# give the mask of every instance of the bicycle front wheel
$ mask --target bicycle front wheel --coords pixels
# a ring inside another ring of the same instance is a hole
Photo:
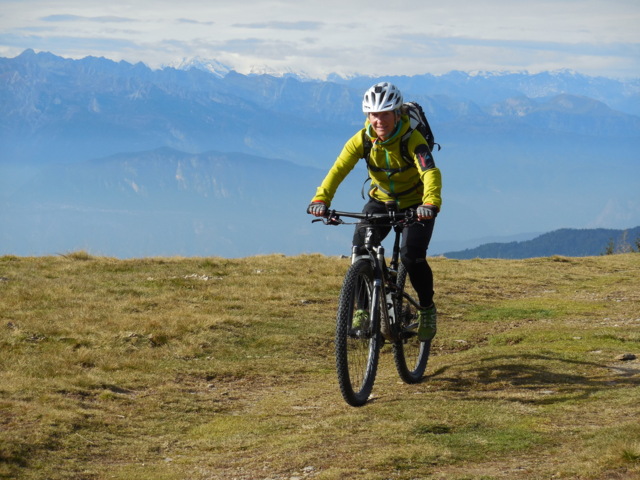
[[[431,346],[431,340],[424,342],[419,341],[417,333],[418,328],[417,319],[417,295],[407,278],[407,270],[400,264],[397,281],[399,300],[396,308],[399,315],[399,329],[398,336],[394,342],[393,347],[394,358],[397,371],[403,381],[410,384],[419,382],[423,377],[427,364]]]
[[[373,388],[378,362],[381,340],[379,332],[379,305],[375,309],[374,302],[373,270],[369,260],[362,259],[351,265],[345,277],[340,295],[337,316],[335,350],[338,381],[343,398],[349,405],[360,406],[365,404]]]

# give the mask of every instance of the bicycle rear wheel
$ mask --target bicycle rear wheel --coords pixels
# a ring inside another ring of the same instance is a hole
[[[398,337],[393,344],[393,351],[396,368],[402,380],[408,384],[418,383],[423,377],[427,364],[431,346],[431,340],[424,342],[420,342],[417,335],[418,326],[417,321],[417,307],[407,297],[416,301],[417,295],[407,278],[407,272],[404,266],[400,265],[397,279],[397,283],[400,299],[396,308],[399,313],[399,319],[400,325]]]
[[[335,347],[337,376],[341,392],[344,399],[349,405],[360,406],[365,404],[372,390],[375,379],[381,342],[379,330],[379,321],[380,309],[373,306],[373,270],[369,260],[362,259],[351,265],[345,276],[339,299],[337,318]],[[354,328],[354,316],[357,311],[361,321],[361,328]]]

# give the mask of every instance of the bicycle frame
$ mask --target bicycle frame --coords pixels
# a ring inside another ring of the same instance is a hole
[[[372,304],[382,306],[379,310],[375,308],[374,313],[379,312],[381,319],[373,318],[374,324],[380,325],[381,330],[386,338],[390,338],[390,333],[391,325],[395,323],[395,308],[396,300],[391,293],[391,289],[395,290],[395,286],[389,279],[389,273],[385,259],[385,247],[380,243],[375,244],[374,240],[376,232],[376,227],[369,223],[366,227],[364,248],[368,251],[373,267],[374,279],[372,297]],[[399,232],[396,232],[396,244],[398,243],[399,237]]]
[[[372,300],[373,305],[382,305],[380,313],[382,317],[379,325],[387,325],[393,332],[390,336],[387,331],[385,337],[394,336],[395,326],[398,320],[395,310],[397,289],[396,284],[399,262],[401,232],[405,225],[415,222],[415,211],[411,210],[406,213],[402,213],[392,210],[387,213],[355,213],[330,210],[324,223],[337,225],[345,223],[339,217],[346,217],[359,219],[363,223],[362,228],[366,228],[364,247],[367,251],[366,255],[358,252],[358,247],[353,247],[351,260],[352,264],[364,257],[370,258],[374,272],[374,278]],[[376,229],[382,226],[391,226],[394,232],[394,238],[392,256],[388,266],[385,257],[385,248],[376,238]],[[418,308],[418,303],[407,294],[403,292],[403,298]],[[388,220],[389,224],[381,223],[375,223],[376,220]],[[386,300],[380,303],[381,298]]]

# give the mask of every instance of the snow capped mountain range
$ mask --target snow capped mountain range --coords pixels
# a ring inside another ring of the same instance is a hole
[[[198,69],[210,73],[219,78],[225,77],[233,69],[215,60],[211,59],[206,59],[199,57],[193,57],[191,58],[185,58],[176,63],[167,65],[167,66],[181,70],[187,71],[191,69]]]
[[[446,84],[451,83],[459,87],[468,86],[473,89],[484,83],[492,84],[492,89],[497,89],[498,84],[509,92],[518,92],[529,98],[543,98],[565,93],[581,95],[599,100],[605,103],[614,102],[612,106],[628,113],[640,114],[640,110],[637,98],[640,94],[640,79],[619,80],[602,77],[590,77],[569,69],[530,74],[526,71],[475,71],[465,72],[455,71],[442,75],[425,74],[412,77],[389,77],[395,78],[418,80],[428,85]],[[182,70],[188,70],[194,68],[211,73],[221,79],[234,69],[213,59],[204,59],[200,57],[193,57],[169,66]],[[304,72],[291,70],[283,71],[265,65],[254,65],[248,75],[266,75],[279,78],[290,77],[302,81],[325,81],[315,78]],[[335,73],[328,76],[327,81],[349,84],[353,82],[358,85],[367,82],[371,83],[373,77],[352,75],[344,76]],[[620,97],[631,102],[630,108],[625,108],[625,103],[611,97]]]
[[[16,58],[0,58],[0,179],[0,253],[41,254],[81,248],[114,256],[140,256],[161,254],[243,256],[259,253],[347,252],[351,230],[313,227],[303,210],[344,143],[364,123],[360,107],[362,92],[379,78],[333,76],[331,81],[313,80],[292,73],[279,76],[261,74],[241,75],[215,61],[194,58],[160,70],[96,57],[74,60],[28,50]],[[432,253],[475,247],[476,241],[563,228],[626,228],[640,224],[640,156],[640,80],[620,81],[563,71],[531,75],[524,73],[451,72],[441,76],[386,77],[398,85],[407,99],[420,101],[427,113],[437,140],[444,148],[435,156],[444,178],[444,204],[432,245]],[[358,165],[340,189],[334,204],[339,209],[360,209],[365,169]],[[272,231],[258,243],[246,241],[248,233]],[[273,218],[251,217],[265,208],[278,213]]]

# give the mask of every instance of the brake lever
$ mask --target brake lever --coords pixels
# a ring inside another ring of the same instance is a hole
[[[325,224],[328,225],[339,225],[344,223],[345,222],[336,215],[329,215],[325,220]]]
[[[322,218],[317,218],[312,220],[312,223],[321,222],[322,222],[326,225],[339,225],[344,223],[345,222],[336,215],[331,213],[329,213],[326,217]]]
[[[417,212],[415,209],[411,209],[406,211],[404,222],[407,225],[412,225],[417,224],[424,227],[425,225],[421,222],[420,221],[417,216]]]

